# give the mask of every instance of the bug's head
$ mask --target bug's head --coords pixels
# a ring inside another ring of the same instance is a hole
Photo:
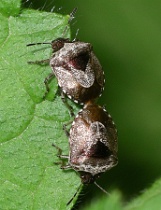
[[[88,184],[86,185],[94,183],[97,178],[99,178],[99,174],[93,175],[91,173],[85,172],[79,172],[80,174],[80,176],[82,184],[86,184],[84,185]]]
[[[51,44],[53,51],[55,52],[59,50],[63,47],[65,43],[67,43],[72,42],[67,38],[60,38],[62,37],[58,38],[52,41]]]

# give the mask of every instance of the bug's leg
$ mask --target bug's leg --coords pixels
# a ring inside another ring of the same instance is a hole
[[[46,77],[44,81],[46,88],[46,90],[44,94],[43,98],[44,100],[49,91],[49,85],[48,85],[51,79],[55,76],[53,72],[51,73]],[[40,64],[38,65],[48,63],[49,65],[50,59],[44,59],[46,60],[32,61],[28,61],[28,64]]]
[[[60,93],[60,88],[59,85],[55,93],[54,99],[58,96],[62,95]]]
[[[82,187],[82,183],[81,183],[78,188],[74,195],[72,197],[68,202],[66,205],[68,206],[73,200],[81,189]]]
[[[62,155],[62,149],[58,147],[58,146],[53,143],[52,146],[54,146],[58,151],[57,157],[61,159],[69,159],[69,156],[67,155]],[[59,161],[61,162],[53,162],[56,164],[60,164],[61,165],[61,169],[71,169],[71,166],[68,164],[64,165],[63,162],[64,161]]]
[[[59,157],[61,159],[68,159],[68,156],[66,155],[62,155],[62,149],[53,143],[52,146],[56,148],[58,152],[57,157]]]
[[[61,98],[63,102],[68,109],[70,113],[70,116],[73,117],[74,117],[73,107],[68,104],[65,96],[62,90],[61,91]]]
[[[63,129],[67,137],[69,137],[69,130],[67,128],[68,125],[72,124],[73,120],[71,120],[65,124],[63,124]]]
[[[50,90],[49,85],[50,80],[52,80],[54,76],[55,76],[53,72],[51,73],[45,78],[44,82],[46,89],[45,93],[44,94],[43,99],[45,99],[47,94],[48,94],[49,90]]]
[[[31,64],[49,64],[50,60],[51,59],[44,59],[46,60],[41,60],[37,61],[39,60],[35,61],[29,61],[26,63]]]

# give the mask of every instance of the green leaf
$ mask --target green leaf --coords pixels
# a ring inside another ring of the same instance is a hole
[[[17,9],[18,1],[15,1],[15,8],[10,13],[9,19],[2,15],[7,11],[7,1],[1,1],[0,6],[4,8],[0,17],[1,26],[0,37],[1,46],[0,51],[0,71],[1,75],[0,80],[1,87],[0,96],[0,134],[1,138],[0,151],[0,209],[32,209],[36,210],[45,209],[65,209],[67,203],[75,193],[81,181],[74,171],[65,172],[60,169],[60,166],[52,163],[59,161],[56,156],[57,152],[51,145],[54,143],[61,148],[65,154],[68,154],[68,140],[62,129],[62,125],[71,119],[68,111],[62,102],[60,97],[56,97],[54,101],[50,100],[43,100],[42,98],[45,92],[44,80],[51,71],[50,66],[29,65],[26,61],[45,59],[51,57],[51,46],[40,46],[26,47],[26,44],[36,42],[50,41],[62,35],[63,31],[67,24],[69,16],[63,16],[58,14],[28,10],[22,10],[18,16],[12,16]],[[51,84],[52,88],[51,94],[48,98],[53,99],[57,89],[57,82],[55,78]],[[74,204],[75,200],[68,206],[68,210]]]
[[[109,209],[110,210],[121,210],[123,209],[120,203],[120,197],[121,197],[119,192],[113,192],[112,194],[107,197],[108,196],[105,196],[101,199],[97,200],[93,200],[86,208],[83,208],[83,210],[99,210],[97,209],[105,210]]]
[[[1,0],[0,3],[0,13],[8,17],[12,15],[15,16],[13,15],[18,15],[20,10],[21,1],[19,0],[11,0],[9,1],[5,0]]]
[[[149,210],[154,209],[152,210],[157,210],[161,209],[161,201],[160,203],[161,195],[161,179],[157,181],[156,181],[151,188],[147,190],[140,196],[131,202],[125,209],[126,210]]]
[[[108,209],[113,210],[123,210],[121,209],[128,210],[149,210],[154,209],[152,210],[157,210],[161,209],[161,204],[160,200],[161,196],[161,179],[159,179],[148,189],[147,189],[139,196],[126,205],[123,206],[122,202],[121,201],[121,197],[120,192],[117,191],[112,193],[112,194],[107,197],[105,196],[102,198],[94,200],[93,199],[91,203],[88,203],[88,206],[84,208],[81,209],[84,210],[95,210],[99,209],[104,210]]]
[[[28,65],[26,61],[50,58],[51,52],[50,46],[35,46],[27,48],[26,43],[50,41],[62,35],[69,17],[55,14],[30,10],[21,10],[20,1],[12,0],[0,0],[0,55],[0,82],[1,86],[0,97],[0,134],[1,138],[0,151],[0,209],[67,209],[66,204],[76,191],[80,182],[79,177],[72,171],[66,172],[60,171],[59,166],[52,163],[58,161],[56,149],[51,147],[52,142],[63,148],[63,154],[68,154],[68,140],[61,128],[70,118],[67,110],[58,96],[54,101],[50,101],[55,95],[57,82],[55,78],[50,85],[52,90],[47,100],[42,100],[45,91],[44,78],[52,71],[49,66]],[[160,4],[156,2],[145,1],[138,3],[130,1],[120,2],[107,1],[103,3],[97,2],[92,5],[86,1],[77,1],[80,13],[77,18],[81,17],[76,27],[81,28],[79,36],[83,40],[88,40],[93,44],[95,52],[100,59],[108,79],[106,83],[107,87],[101,99],[103,103],[108,105],[117,124],[119,132],[119,165],[107,174],[111,174],[108,182],[121,189],[127,199],[136,194],[160,175],[160,136],[160,98],[158,92],[160,85],[160,36]],[[117,192],[106,198],[93,201],[89,209],[149,209],[161,209],[160,200],[161,182],[157,181],[151,188],[124,207],[120,203],[120,197]],[[71,11],[74,6],[72,1],[63,6],[65,11]],[[99,7],[103,6],[101,15],[95,15]],[[46,4],[46,8],[50,11],[55,4],[55,0],[53,5]],[[32,2],[40,9],[37,1],[28,2],[30,6]],[[63,2],[59,1],[57,8],[62,6]],[[44,7],[44,0],[40,7]],[[68,208],[70,209],[75,200]],[[88,20],[88,25],[84,23]]]

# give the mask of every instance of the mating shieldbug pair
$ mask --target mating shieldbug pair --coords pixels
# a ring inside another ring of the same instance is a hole
[[[71,168],[80,173],[80,177],[83,184],[87,184],[94,183],[105,192],[95,181],[101,174],[115,166],[117,163],[117,131],[110,115],[106,111],[105,109],[95,104],[93,100],[100,96],[104,87],[104,74],[101,66],[93,51],[90,43],[81,42],[76,40],[72,41],[64,38],[58,38],[50,43],[46,42],[42,43],[37,43],[26,45],[29,46],[37,44],[51,44],[53,51],[53,55],[51,59],[39,61],[31,62],[28,63],[38,63],[49,62],[53,72],[45,79],[46,90],[49,91],[48,82],[54,75],[57,78],[59,86],[62,92],[62,94],[65,94],[76,103],[84,104],[83,109],[79,111],[73,122],[69,133],[64,125],[64,129],[69,138],[69,143],[70,149],[69,156],[65,156],[61,154],[61,149],[54,144],[53,144],[59,151],[58,158],[68,158],[68,165],[60,167],[63,169]],[[70,110],[72,115],[71,108],[67,105]],[[69,204],[73,198],[67,203]],[[64,95],[61,97],[64,98]]]

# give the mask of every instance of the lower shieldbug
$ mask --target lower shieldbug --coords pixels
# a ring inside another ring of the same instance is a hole
[[[118,161],[117,156],[117,131],[112,119],[110,115],[106,111],[105,109],[95,104],[91,103],[87,103],[82,110],[80,110],[78,114],[75,118],[72,124],[69,134],[69,144],[70,148],[69,157],[60,154],[61,150],[59,149],[59,158],[68,158],[68,164],[60,168],[67,169],[71,168],[78,172],[80,176],[82,184],[89,184],[93,183],[97,185],[101,189],[102,189],[95,181],[100,175],[110,169],[116,165]],[[65,125],[66,134],[68,132]]]

